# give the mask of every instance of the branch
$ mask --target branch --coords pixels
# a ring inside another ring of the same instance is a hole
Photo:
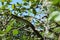
[[[43,38],[39,33],[36,29],[35,31],[35,29],[34,25],[33,25],[28,21],[24,19],[21,17],[11,14],[11,15],[8,13],[5,15],[12,16],[12,18],[13,18],[19,21],[21,20],[28,24],[29,26],[27,27],[31,27],[34,32],[35,32],[38,37],[41,37],[41,40],[43,40]],[[2,14],[0,14],[0,15],[4,15]]]
[[[21,17],[15,16],[17,15],[12,15],[13,17],[14,18],[19,21],[21,20],[28,24],[29,26],[27,27],[31,27],[33,31],[38,35],[36,36],[43,38],[39,33],[36,29],[35,31],[35,29],[34,25],[33,25],[28,21],[24,19]]]

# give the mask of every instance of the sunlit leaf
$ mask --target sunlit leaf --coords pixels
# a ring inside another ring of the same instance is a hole
[[[11,30],[13,25],[15,21],[14,19],[14,21],[10,21],[9,25],[7,25],[6,30],[5,30],[7,34],[10,30]]]
[[[12,27],[8,25],[6,28],[6,32],[9,32],[12,28]]]
[[[23,0],[25,2],[28,0]]]
[[[5,0],[2,0],[2,2],[5,2]]]
[[[16,29],[13,30],[13,35],[17,35],[18,34],[18,30]]]
[[[60,15],[59,15],[53,20],[56,22],[60,25]]]
[[[15,4],[12,4],[12,9],[16,8],[15,7]]]
[[[55,11],[53,12],[49,15],[48,20],[54,20],[54,18],[55,18],[59,15],[59,11]]]

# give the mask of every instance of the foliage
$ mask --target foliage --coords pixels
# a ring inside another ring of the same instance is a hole
[[[0,0],[1,1],[0,12],[0,39],[3,40],[60,40],[60,0],[48,0],[50,1],[46,0],[22,0],[22,3],[18,2],[17,2],[13,4],[11,2],[14,0]]]

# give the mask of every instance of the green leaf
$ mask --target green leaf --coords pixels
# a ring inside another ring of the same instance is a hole
[[[31,0],[29,1],[33,1],[35,0]]]
[[[37,13],[35,9],[33,7],[33,14],[37,15],[35,14]]]
[[[26,40],[26,36],[24,34],[23,36],[23,40]]]
[[[5,9],[5,6],[3,4],[2,9]]]
[[[22,6],[23,5],[17,2],[16,5],[18,7]]]
[[[38,0],[29,0],[32,2],[36,2]]]
[[[0,30],[0,34],[3,34],[4,32]]]
[[[18,34],[18,30],[16,28],[15,30],[14,28],[13,33],[14,36]]]
[[[59,11],[55,11],[53,12],[49,15],[48,20],[54,20],[54,18],[55,18],[59,15]]]
[[[11,2],[13,0],[6,0],[7,2]]]
[[[12,20],[9,22],[9,26],[8,24],[5,31],[6,31],[7,34],[10,30],[11,30],[13,25],[15,21],[16,20]]]
[[[11,0],[5,0],[7,1],[7,5],[8,4],[13,1]]]
[[[22,12],[23,12],[27,9],[24,7],[20,9],[21,11]]]
[[[36,8],[37,4],[38,3],[35,3],[31,4],[30,8]]]
[[[58,27],[53,30],[55,31],[53,32],[60,33],[60,27]]]
[[[54,0],[52,1],[53,3],[52,4],[56,6],[59,6],[60,4],[60,0]]]
[[[12,28],[9,24],[6,28],[6,32],[9,32]]]
[[[0,30],[0,36],[4,36],[4,32]]]
[[[53,20],[56,22],[60,25],[60,15],[59,15]]]
[[[5,0],[2,0],[2,2],[5,2]]]
[[[23,2],[26,2],[28,0],[23,0]]]
[[[12,4],[12,9],[16,8],[15,7],[15,4]]]
[[[29,3],[24,3],[25,6],[29,5],[27,4]]]

